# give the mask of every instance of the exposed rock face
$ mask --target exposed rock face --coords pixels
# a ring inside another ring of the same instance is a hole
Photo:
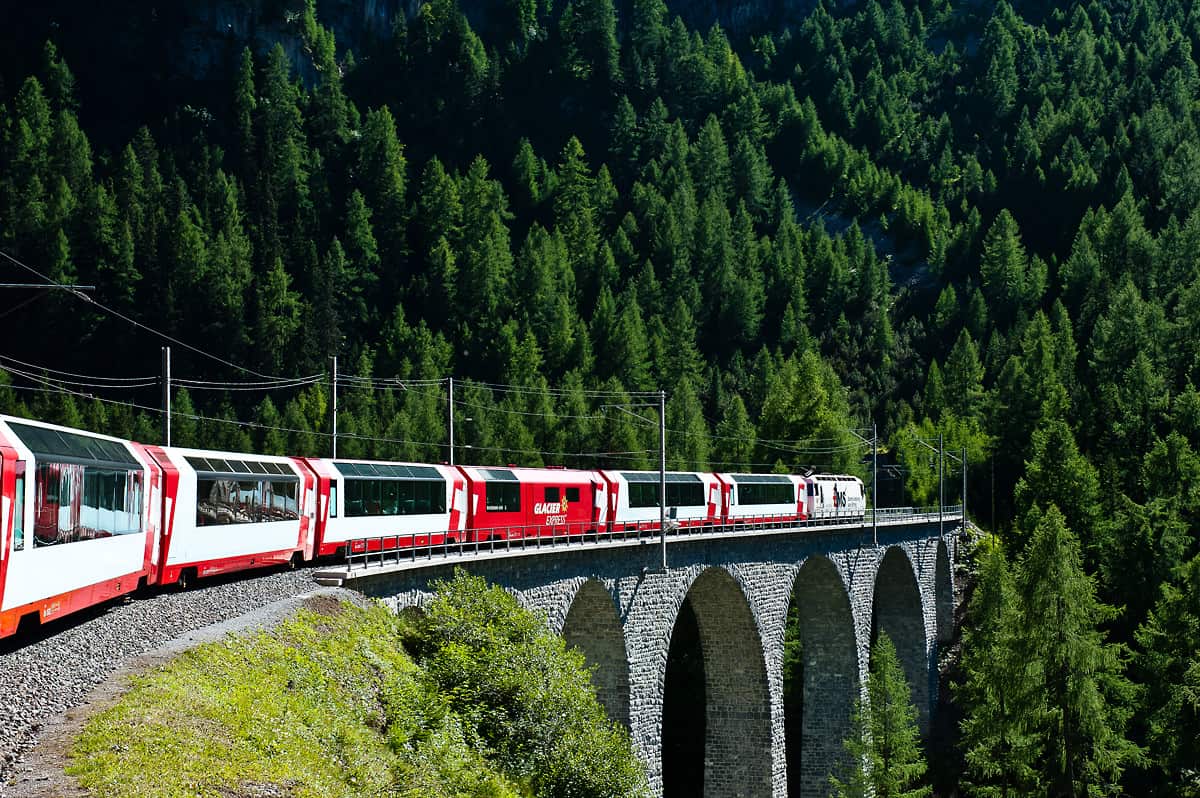
[[[279,43],[305,79],[311,79],[309,60],[303,51],[300,23],[304,4],[299,0],[194,0],[182,5],[183,23],[180,60],[175,68],[193,77],[203,79],[218,70],[226,69],[228,48],[238,50],[247,45],[261,55]],[[369,41],[389,36],[395,19],[400,15],[411,17],[422,4],[422,0],[317,0],[317,17],[321,24],[334,30],[341,51],[359,49]]]
[[[297,68],[307,78],[299,27],[303,0],[194,0],[182,4],[177,13],[184,17],[179,70],[200,79],[225,66],[229,47],[239,48],[248,44],[261,55],[280,42]],[[782,29],[802,22],[817,0],[666,0],[671,15],[680,15],[690,27],[704,32],[717,22],[733,37]],[[426,0],[317,0],[318,20],[335,31],[340,49],[360,51],[371,41],[389,36],[396,18],[412,19]],[[485,31],[489,15],[502,5],[503,0],[458,0],[473,26]],[[617,0],[618,9],[626,9],[630,0]],[[831,0],[830,5],[846,5],[851,0]],[[556,0],[555,7],[560,7],[564,0]]]
[[[795,27],[807,16],[816,4],[815,0],[666,0],[672,14],[680,15],[689,26],[704,32],[716,22],[732,37],[771,31],[777,32],[787,27]],[[836,1],[827,5],[835,6],[847,3]]]

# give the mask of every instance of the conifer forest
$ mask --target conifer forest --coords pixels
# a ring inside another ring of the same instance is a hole
[[[872,424],[880,442],[879,505],[930,506],[939,501],[937,441],[967,461],[966,505],[986,536],[975,554],[961,653],[948,693],[958,716],[951,742],[877,795],[958,794],[986,796],[1200,796],[1200,84],[1200,5],[1182,0],[857,0],[690,4],[648,0],[448,0],[394,4],[347,0],[238,0],[92,3],[51,0],[0,9],[0,281],[95,285],[94,291],[0,289],[0,411],[160,443],[161,346],[172,344],[174,444],[226,450],[328,455],[332,357],[338,357],[338,455],[431,462],[446,460],[448,376],[454,378],[456,452],[461,463],[657,468],[657,390],[666,391],[667,468],[726,471],[811,469],[869,477]],[[962,466],[948,460],[945,503],[959,503]],[[384,24],[363,22],[367,6],[397,6]]]

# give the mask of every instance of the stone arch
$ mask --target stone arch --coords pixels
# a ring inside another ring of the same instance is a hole
[[[578,648],[583,654],[588,666],[592,669],[591,678],[599,700],[611,719],[629,727],[629,672],[624,632],[612,597],[601,583],[590,578],[582,584],[571,604],[562,627],[562,635],[568,646]]]
[[[735,579],[723,568],[709,567],[692,582],[681,605],[686,602],[694,615],[703,659],[705,718],[703,776],[705,797],[772,798],[773,788],[770,695],[762,637],[747,597]],[[670,795],[670,784],[664,784],[664,792]],[[664,683],[664,692],[671,686]]]
[[[922,597],[912,563],[906,551],[899,547],[891,547],[886,552],[876,574],[872,618],[872,644],[881,631],[886,633],[895,646],[899,659],[912,692],[912,699],[918,711],[918,722],[922,733],[927,734],[930,728],[931,674]]]
[[[944,539],[939,539],[937,544],[934,583],[933,587],[936,611],[936,626],[937,640],[939,644],[947,644],[952,640],[954,629],[954,603],[952,575],[947,544]]]
[[[850,731],[854,702],[859,694],[859,661],[854,618],[849,593],[835,564],[823,556],[812,556],[807,559],[799,570],[793,584],[789,617],[794,613],[798,622],[801,663],[801,713],[798,739],[793,719],[788,718],[785,744],[787,752],[789,794],[804,796],[826,795],[830,776],[840,768],[846,759],[843,743]]]

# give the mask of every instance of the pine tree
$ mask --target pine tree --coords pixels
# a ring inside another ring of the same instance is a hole
[[[831,777],[832,793],[840,798],[921,798],[932,794],[932,787],[919,784],[928,769],[921,748],[916,709],[895,648],[886,633],[881,632],[871,649],[866,703],[858,702],[853,715],[851,736],[844,742],[850,765],[844,781],[835,776]]]
[[[264,366],[274,373],[280,373],[284,365],[285,357],[292,348],[291,343],[300,323],[301,298],[291,288],[291,279],[281,260],[277,259],[258,287],[256,337]]]
[[[691,380],[694,386],[700,380],[703,361],[696,344],[696,328],[693,319],[684,302],[677,297],[665,322],[665,335],[663,359],[659,363],[659,375],[663,386],[672,386],[684,379]]]
[[[1027,293],[1026,276],[1028,263],[1025,249],[1017,223],[1006,208],[1001,211],[984,239],[980,271],[983,282],[983,289],[990,301],[990,307],[997,309],[998,320],[1011,323],[1023,305]]]
[[[715,115],[710,114],[706,119],[691,149],[690,158],[690,165],[693,182],[697,188],[697,200],[702,203],[710,196],[714,196],[721,204],[727,204],[733,189],[729,150],[719,123]]]
[[[1200,555],[1178,568],[1174,581],[1164,585],[1153,611],[1136,635],[1139,651],[1135,663],[1147,690],[1143,704],[1148,730],[1147,738],[1158,783],[1164,794],[1172,793],[1187,798],[1200,797],[1200,777],[1195,764],[1200,761]]]
[[[1022,663],[1017,654],[1017,641],[1021,633],[1018,614],[1019,609],[1012,572],[1001,544],[993,538],[980,543],[977,581],[968,610],[968,622],[964,627],[962,669],[964,681],[956,686],[955,695],[965,711],[961,726],[961,741],[970,793],[985,798],[1015,798],[1033,791],[1034,740],[1027,732],[1023,710],[1030,700],[1030,686]]]
[[[559,22],[559,30],[564,49],[563,59],[566,70],[577,79],[593,84],[602,89],[619,82],[619,47],[616,34],[616,15],[612,0],[568,0]]]
[[[623,293],[617,303],[620,309],[618,313],[615,335],[615,349],[612,354],[615,364],[615,373],[624,385],[634,391],[644,391],[652,389],[650,366],[648,358],[648,342],[645,325],[636,291],[631,290]]]
[[[276,407],[269,397],[264,397],[255,409],[254,422],[258,425],[256,441],[254,451],[264,454],[277,455],[286,455],[287,438],[282,428],[282,419]]]
[[[251,50],[247,47],[242,50],[234,85],[234,94],[233,121],[237,145],[236,166],[238,174],[247,181],[257,165],[256,155],[256,140],[254,126],[254,117],[257,107],[256,90],[254,78],[254,62]]]
[[[182,388],[175,392],[172,402],[171,427],[172,431],[171,444],[176,446],[189,447],[201,447],[205,445],[198,435],[199,428],[196,409],[186,388]]]
[[[407,165],[402,144],[398,140],[395,121],[387,106],[366,112],[358,154],[358,172],[362,178],[366,203],[375,211],[374,226],[380,246],[381,259],[390,267],[387,271],[391,278],[386,288],[392,297],[404,282],[398,273],[398,267],[407,250],[405,229],[407,222],[406,170]]]
[[[977,348],[969,333],[964,329],[960,334],[947,359],[944,374],[944,406],[961,419],[978,419],[982,416],[983,384],[984,369],[979,359]]]
[[[756,432],[746,410],[744,402],[738,394],[733,394],[726,403],[722,417],[715,429],[713,440],[713,456],[716,461],[714,465],[722,470],[747,472],[752,470],[751,463],[756,445]]]
[[[668,430],[668,468],[687,471],[703,471],[708,469],[710,442],[707,426],[699,400],[690,380],[685,378],[680,383],[673,385],[666,407],[666,426]]]
[[[594,200],[594,182],[582,146],[577,138],[571,137],[563,149],[557,174],[557,185],[554,197],[554,210],[558,228],[566,241],[581,291],[590,292],[598,291],[599,281],[591,268],[595,261],[600,241],[597,216]]]
[[[1015,651],[1033,679],[1030,694],[1032,701],[1022,708],[1037,749],[1035,771],[1050,795],[1077,798],[1116,790],[1125,767],[1141,763],[1143,751],[1123,737],[1134,687],[1124,676],[1125,647],[1107,642],[1099,626],[1114,616],[1115,611],[1097,600],[1094,579],[1085,573],[1078,538],[1066,527],[1062,513],[1052,504],[1043,512],[1032,512],[1025,525],[1032,528],[1029,548],[1019,563],[1017,585],[1021,601],[1021,633]]]
[[[1055,420],[1036,430],[1031,441],[1032,457],[1026,464],[1025,474],[1018,482],[1014,492],[1014,504],[1019,516],[1031,512],[1041,513],[1052,505],[1056,507],[1070,528],[1091,545],[1094,540],[1096,520],[1100,511],[1100,480],[1096,470],[1079,451],[1072,432],[1065,422]]]

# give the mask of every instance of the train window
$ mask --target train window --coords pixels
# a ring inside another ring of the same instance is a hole
[[[298,496],[299,487],[297,481],[263,480],[199,479],[197,483],[197,526],[207,526],[299,520]]]
[[[756,483],[738,483],[738,504],[749,505],[784,504],[795,502],[794,487],[789,483],[772,483],[768,484]]]
[[[414,483],[406,483],[412,486],[415,495],[414,504],[416,513],[421,514],[429,514],[432,510],[433,501],[432,495],[434,483],[426,482],[416,482]]]
[[[23,471],[24,463],[18,463],[15,490],[14,513],[14,536],[13,551],[24,550],[24,515],[25,493],[25,477]]]
[[[628,486],[629,488],[629,507],[636,508],[654,507],[659,505],[659,492],[657,483],[642,482],[630,482]]]
[[[487,512],[520,512],[520,482],[486,482],[485,493],[485,503]]]
[[[560,500],[560,489],[557,487],[546,487],[544,490],[544,494],[543,498],[544,502],[551,502],[558,503]]]
[[[63,463],[42,463],[37,469],[35,485],[34,546],[55,545],[140,532],[142,512],[142,472]]]
[[[387,516],[438,513],[445,513],[445,482],[441,480],[403,480],[346,478],[345,483],[345,517]],[[336,517],[336,483],[331,483],[331,517]]]
[[[338,483],[335,481],[331,481],[329,491],[329,516],[334,518],[338,517]]]
[[[363,515],[362,486],[361,482],[356,480],[347,479],[345,483],[345,513],[346,517],[355,517]]]
[[[703,485],[699,482],[667,482],[667,506],[701,506],[705,504]]]
[[[577,487],[567,487],[565,491],[566,500],[570,503],[574,503],[580,501],[580,489]]]
[[[402,484],[394,481],[381,482],[381,515],[394,515],[412,513],[414,501],[412,485],[403,485],[407,490],[401,493]]]
[[[268,509],[269,518],[264,520],[299,520],[299,506],[298,501],[299,483],[291,481],[272,481],[263,484],[270,489],[268,495],[271,499]]]

